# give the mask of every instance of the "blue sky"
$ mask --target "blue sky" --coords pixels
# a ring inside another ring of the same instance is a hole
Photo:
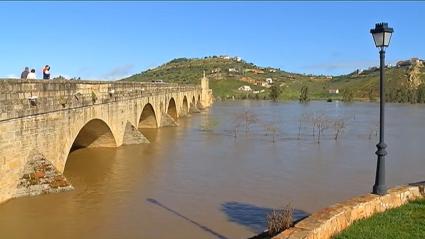
[[[390,47],[387,51],[387,61],[392,63],[398,60],[413,57],[425,58],[425,50],[423,24],[425,20],[425,2],[0,2],[0,29],[1,35],[0,54],[2,58],[0,69],[0,77],[18,76],[25,66],[35,68],[39,76],[43,65],[50,63],[52,75],[79,76],[85,79],[97,79],[110,80],[133,74],[162,64],[174,58],[183,57],[200,57],[212,55],[226,55],[239,56],[247,61],[263,66],[278,67],[287,71],[318,74],[335,74],[347,73],[359,68],[378,65],[378,51],[374,46],[369,30],[377,22],[386,21],[395,30]]]

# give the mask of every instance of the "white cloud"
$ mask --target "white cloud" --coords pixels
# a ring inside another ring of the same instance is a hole
[[[311,65],[307,65],[305,68],[310,69],[316,69],[327,70],[331,71],[343,69],[351,69],[355,70],[357,68],[363,68],[373,66],[377,64],[377,62],[375,61],[343,61],[341,62],[332,62],[316,64]]]
[[[121,79],[127,77],[131,75],[131,71],[134,67],[134,65],[132,64],[127,64],[125,65],[117,66],[113,68],[108,72],[104,74],[103,74],[99,77],[101,81],[102,80],[116,80]]]
[[[376,66],[379,62],[371,60],[366,60],[360,61],[362,60],[358,61],[350,61],[328,62],[309,65],[304,66],[303,68],[309,70],[319,71],[328,73],[334,73],[351,72],[357,69],[364,69],[368,68],[372,66]]]
[[[9,78],[14,79],[18,79],[21,77],[14,74],[8,74],[4,76],[0,76],[0,78],[6,79]]]

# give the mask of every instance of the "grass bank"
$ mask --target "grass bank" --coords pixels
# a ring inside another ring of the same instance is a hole
[[[333,238],[337,239],[360,238],[384,238],[388,239],[409,238],[425,238],[425,199],[421,199],[404,205],[398,208],[392,209],[385,212],[374,215],[368,219],[357,221],[340,234]]]

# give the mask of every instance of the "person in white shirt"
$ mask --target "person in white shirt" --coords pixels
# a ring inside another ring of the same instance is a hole
[[[36,79],[35,69],[31,69],[31,71],[29,74],[28,72],[27,79]]]

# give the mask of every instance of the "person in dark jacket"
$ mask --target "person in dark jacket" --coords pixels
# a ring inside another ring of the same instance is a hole
[[[25,67],[24,71],[21,73],[21,79],[27,79],[27,77],[29,73],[29,67]]]
[[[50,67],[51,66],[47,65],[43,68],[43,79],[50,79]]]

